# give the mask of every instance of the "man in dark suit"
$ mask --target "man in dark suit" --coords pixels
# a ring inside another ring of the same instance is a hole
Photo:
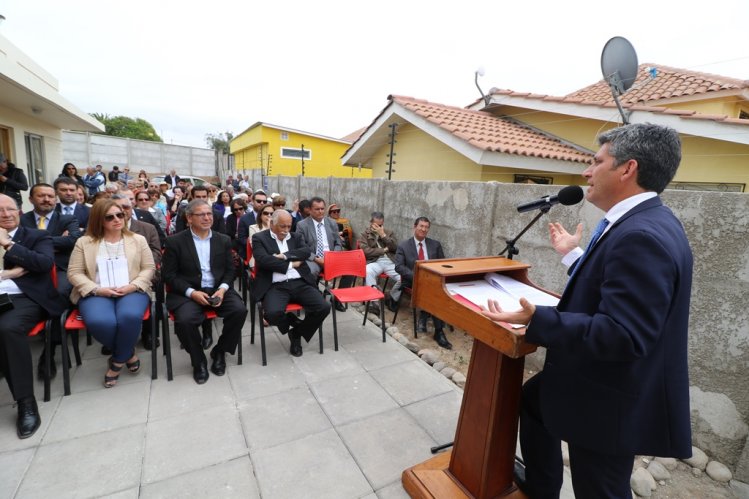
[[[119,193],[112,196],[112,198],[122,210],[125,215],[125,225],[131,231],[144,237],[146,240],[151,251],[156,267],[156,271],[152,280],[153,289],[158,292],[157,288],[161,281],[160,277],[161,271],[162,246],[156,230],[153,225],[133,218],[132,213],[134,209],[130,200],[126,194]],[[150,321],[144,321],[141,336],[141,340],[143,345],[146,350],[151,350],[151,335],[153,334]],[[156,346],[160,346],[160,341],[156,337]]]
[[[213,212],[213,224],[211,228],[214,232],[218,232],[222,234],[226,234],[225,222],[222,213],[214,209]],[[193,187],[190,193],[191,200],[202,200],[208,202],[208,187],[204,185]],[[180,207],[177,216],[175,227],[176,232],[180,232],[184,230],[188,227],[185,207]]]
[[[57,269],[58,291],[67,303],[72,287],[67,278],[67,269],[70,256],[76,241],[80,237],[79,222],[73,215],[61,215],[55,211],[55,190],[50,184],[38,183],[31,187],[30,194],[30,201],[34,207],[33,211],[25,212],[20,218],[20,225],[27,228],[44,230],[51,236],[54,250],[54,258]],[[50,363],[50,378],[55,377],[57,372],[56,363],[54,357],[56,347],[60,342],[59,330],[55,329],[52,334],[52,349]],[[43,350],[37,365],[39,377],[43,379],[46,373],[46,351]]]
[[[277,327],[282,334],[288,334],[290,339],[290,353],[297,357],[302,355],[301,337],[309,342],[322,322],[330,311],[330,305],[323,297],[317,288],[316,277],[310,271],[308,259],[310,250],[300,234],[290,232],[292,224],[291,215],[284,210],[277,210],[272,214],[270,230],[262,231],[253,235],[252,244],[257,272],[253,284],[253,293],[257,301],[262,300],[266,320]],[[286,306],[290,301],[302,305],[305,311],[305,318],[301,321],[294,315],[285,313]]]
[[[175,329],[185,349],[191,357],[195,381],[200,385],[208,380],[207,360],[203,350],[199,328],[204,319],[203,308],[211,305],[223,320],[223,331],[211,353],[212,362],[211,371],[218,376],[224,375],[226,367],[225,353],[234,354],[241,337],[241,330],[247,314],[247,310],[240,297],[232,287],[234,272],[230,238],[224,234],[212,230],[213,210],[206,200],[192,200],[185,211],[190,228],[168,238],[163,263],[163,274],[165,282],[172,286],[166,297],[166,305],[175,315]]]
[[[242,257],[245,258],[246,244],[249,234],[249,227],[257,223],[257,218],[260,212],[264,208],[268,201],[266,193],[262,190],[258,190],[253,194],[250,206],[244,215],[239,219],[237,234],[237,239]]]
[[[170,190],[177,186],[181,179],[176,173],[176,169],[172,169],[169,174],[167,174],[164,178],[164,182],[166,182],[169,186]]]
[[[19,226],[20,221],[19,210],[14,199],[6,195],[0,195],[0,293],[6,294],[12,302],[12,308],[0,312],[0,369],[4,374],[13,398],[18,403],[17,435],[21,438],[27,438],[33,435],[39,427],[41,422],[33,389],[33,371],[30,347],[26,335],[37,322],[49,316],[59,316],[65,308],[57,291],[52,284],[51,272],[54,265],[54,252],[52,239],[46,232]]]
[[[410,289],[413,285],[413,270],[417,260],[445,259],[444,251],[440,242],[427,237],[431,224],[427,217],[420,217],[415,220],[413,228],[413,237],[402,241],[396,249],[395,262],[395,270],[401,277],[401,286]],[[451,349],[453,345],[448,341],[444,331],[444,321],[432,316],[426,312],[421,311],[418,319],[417,332],[427,332],[428,317],[432,317],[434,325],[434,339],[442,348]]]
[[[578,498],[631,497],[629,479],[635,454],[682,458],[691,456],[691,437],[687,351],[689,308],[693,264],[691,251],[681,223],[658,197],[676,173],[682,155],[678,132],[658,125],[634,124],[612,129],[598,137],[601,147],[583,174],[589,185],[585,199],[607,213],[593,234],[585,252],[577,248],[583,228],[570,235],[560,224],[550,224],[551,245],[571,263],[569,280],[557,307],[537,306],[521,299],[522,310],[509,313],[490,301],[486,315],[495,320],[529,325],[524,333],[528,342],[547,347],[544,370],[524,384],[520,421],[520,441],[526,466],[524,487],[532,498],[558,496],[562,481],[561,439],[568,442],[574,492]]]
[[[72,215],[78,220],[80,229],[84,233],[88,223],[90,208],[83,204],[77,203],[77,182],[73,179],[69,177],[58,177],[53,184],[59,202],[55,208],[55,212],[65,215]]]

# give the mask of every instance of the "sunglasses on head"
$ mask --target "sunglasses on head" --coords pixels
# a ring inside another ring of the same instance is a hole
[[[123,212],[119,212],[115,214],[108,214],[104,217],[107,222],[111,222],[112,221],[116,218],[120,219],[124,219],[124,214]]]

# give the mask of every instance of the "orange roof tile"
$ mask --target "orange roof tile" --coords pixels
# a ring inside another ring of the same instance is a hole
[[[527,156],[577,162],[589,162],[593,154],[585,149],[573,147],[552,136],[508,118],[499,117],[487,112],[470,110],[463,108],[438,104],[415,98],[391,95],[389,99],[464,141],[482,150]]]
[[[621,104],[634,104],[681,97],[727,90],[740,90],[749,88],[749,81],[711,74],[653,64],[647,63],[639,65],[636,80],[632,87],[620,97]],[[613,102],[609,85],[602,80],[594,84],[566,95],[564,100],[581,99],[586,101]],[[657,72],[656,78],[651,78],[649,68],[655,68]]]

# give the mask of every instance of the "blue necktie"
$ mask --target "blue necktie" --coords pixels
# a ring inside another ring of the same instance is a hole
[[[577,272],[588,255],[591,250],[600,238],[605,230],[609,222],[605,217],[598,223],[592,235],[589,243],[585,251],[577,261],[577,262],[568,282],[568,283]]]
[[[317,236],[316,257],[323,257],[324,251],[323,236],[322,227],[322,223],[317,223]]]

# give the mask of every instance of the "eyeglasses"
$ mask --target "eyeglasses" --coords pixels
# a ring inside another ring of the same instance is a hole
[[[231,210],[234,214],[235,213],[243,211],[246,211],[246,209],[244,208],[235,208]]]
[[[141,198],[137,198],[137,200],[138,202],[143,201],[148,201],[151,199],[147,197],[139,197]]]
[[[113,221],[116,217],[119,219],[124,219],[124,215],[125,216],[123,212],[119,212],[115,214],[109,214],[105,215],[105,221],[109,222]]]
[[[257,203],[260,204],[266,204],[268,202],[266,198],[266,200],[255,199],[257,200],[253,200]]]
[[[340,209],[336,209],[334,210],[330,210],[329,214],[330,213],[340,213],[341,210]]]
[[[214,216],[212,212],[206,212],[204,213],[193,213],[192,216],[205,218]]]
[[[274,203],[273,206],[279,207],[283,207],[287,204],[283,203]]]
[[[269,212],[263,211],[265,212],[261,212],[261,215],[270,216],[274,213],[273,212]]]

